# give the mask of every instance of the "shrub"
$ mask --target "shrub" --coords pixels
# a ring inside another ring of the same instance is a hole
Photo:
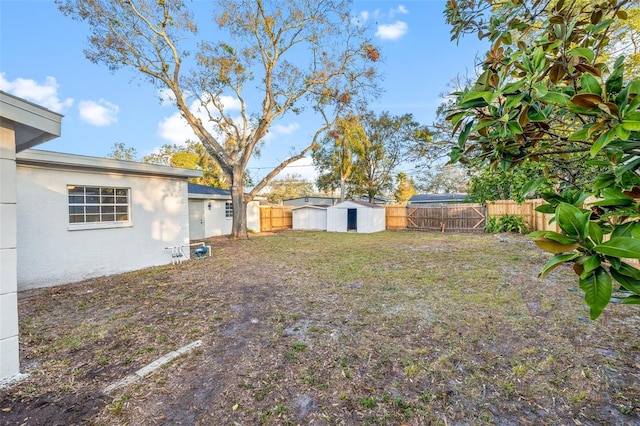
[[[511,232],[525,234],[529,231],[529,226],[522,216],[504,214],[499,217],[490,217],[487,219],[487,223],[485,227],[485,232],[490,233]]]

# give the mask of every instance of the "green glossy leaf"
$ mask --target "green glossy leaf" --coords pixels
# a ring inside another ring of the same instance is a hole
[[[552,231],[545,230],[543,231],[537,231],[533,232],[528,235],[529,237],[538,238],[545,238],[556,242],[562,245],[571,245],[577,242],[577,239]]]
[[[589,275],[601,265],[601,261],[599,257],[599,256],[594,254],[594,255],[587,257],[586,261],[582,263],[583,269],[584,267],[582,274],[581,273],[581,278],[585,278]]]
[[[615,129],[609,129],[600,136],[593,145],[590,151],[591,157],[593,157],[605,147],[614,139],[615,135]]]
[[[555,209],[553,205],[549,204],[543,204],[535,208],[535,211],[546,214],[553,214],[555,213]]]
[[[539,178],[528,182],[522,187],[521,192],[522,195],[525,196],[530,193],[536,190],[540,185],[546,181],[546,177],[541,177]]]
[[[596,222],[590,221],[589,224],[589,233],[588,235],[595,244],[601,244],[603,240],[603,233],[602,229]]]
[[[602,195],[603,199],[592,203],[589,205],[596,206],[628,206],[634,202],[633,198],[625,195],[619,190],[615,188],[606,188],[602,190]]]
[[[569,236],[584,239],[588,230],[588,224],[591,211],[586,212],[570,204],[562,202],[556,209],[556,220],[561,229]]]
[[[621,301],[622,304],[636,305],[640,305],[640,296],[633,295],[623,298]]]
[[[616,176],[612,173],[602,173],[596,177],[593,186],[594,191],[598,191],[598,190],[612,186],[616,181]]]
[[[617,270],[611,267],[610,272],[613,278],[623,287],[627,290],[633,293],[640,295],[640,280],[635,279],[621,273]]]
[[[613,237],[608,241],[595,246],[594,250],[599,253],[620,258],[636,259],[640,259],[640,240],[628,237]]]
[[[561,93],[555,92],[549,92],[547,93],[541,97],[541,100],[555,104],[566,106],[569,102],[569,98],[565,95]]]
[[[611,299],[611,296],[613,291],[611,277],[604,268],[600,267],[594,271],[594,273],[585,278],[580,278],[579,285],[585,295],[585,301],[590,309],[590,318],[593,320],[597,319]]]
[[[602,88],[598,80],[592,75],[588,73],[584,73],[581,78],[581,83],[582,89],[579,93],[584,93],[600,95],[602,94]]]
[[[640,131],[640,121],[632,120],[626,120],[626,119],[622,121],[621,125],[623,129],[631,132],[632,131]]]
[[[509,121],[507,124],[508,129],[514,134],[522,134],[523,132],[523,130],[520,124],[516,121]]]
[[[575,48],[568,51],[568,55],[572,56],[576,56],[584,58],[590,63],[593,62],[594,56],[595,58],[595,54],[592,49],[586,48]]]
[[[579,253],[569,253],[567,254],[558,254],[552,257],[544,266],[539,274],[539,278],[545,278],[550,272],[566,262],[573,260],[578,257],[579,257]]]

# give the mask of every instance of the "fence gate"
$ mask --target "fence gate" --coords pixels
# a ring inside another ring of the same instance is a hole
[[[407,207],[407,229],[411,230],[428,231],[455,232],[483,232],[486,222],[486,210],[484,205],[480,204],[446,204],[430,207]]]

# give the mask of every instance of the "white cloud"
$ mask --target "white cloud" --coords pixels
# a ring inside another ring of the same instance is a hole
[[[396,40],[400,38],[406,34],[408,30],[408,24],[403,21],[397,21],[392,24],[380,24],[377,31],[375,35],[379,38],[383,40]]]
[[[393,18],[394,17],[399,14],[404,14],[402,15],[408,14],[408,10],[405,6],[401,5],[397,6],[399,7],[390,10],[389,13],[389,17]]]
[[[164,118],[158,125],[158,129],[157,133],[159,137],[171,143],[182,145],[188,140],[197,140],[196,135],[179,112],[176,112],[170,116]],[[197,100],[190,105],[190,111],[208,127],[209,131],[216,135],[217,132],[215,126],[207,126],[206,123],[210,122],[206,109],[201,105],[201,101]],[[224,107],[226,113],[240,109],[241,105],[239,100],[230,96],[221,96],[220,101]],[[210,107],[211,111],[214,111],[214,108]],[[166,92],[161,92],[162,96]]]
[[[117,117],[119,110],[119,106],[116,105],[101,98],[98,102],[92,101],[81,101],[78,106],[80,116],[82,120],[96,127],[103,127],[117,122]]]
[[[13,95],[34,103],[56,112],[61,113],[68,109],[74,102],[72,98],[60,100],[58,92],[59,85],[55,77],[46,77],[45,82],[41,84],[31,79],[17,78],[12,81],[7,80],[4,73],[0,73],[0,90],[4,91]]]

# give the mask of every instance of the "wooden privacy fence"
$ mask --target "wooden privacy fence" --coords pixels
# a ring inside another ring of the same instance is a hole
[[[485,206],[481,204],[441,204],[443,205],[421,207],[401,206],[388,206],[386,209],[386,228],[390,230],[407,230],[453,232],[480,232],[484,231],[486,220]]]
[[[554,220],[550,225],[549,221],[555,216],[551,214],[545,214],[535,211],[535,208],[545,203],[545,201],[540,199],[527,200],[521,204],[511,200],[499,200],[486,203],[488,217],[499,217],[505,214],[509,215],[522,216],[529,225],[529,231],[548,230],[559,232],[559,228]]]
[[[543,200],[535,199],[519,204],[512,200],[500,200],[486,203],[486,205],[476,204],[447,204],[425,207],[397,206],[386,206],[386,230],[416,230],[449,232],[468,232],[483,231],[486,224],[486,218],[493,217],[499,217],[505,214],[517,216],[522,216],[529,225],[529,231],[544,230],[551,230],[559,232],[559,228],[555,222],[549,223],[553,215],[540,213],[535,211],[536,207],[544,203]]]
[[[265,232],[292,228],[292,206],[260,206],[260,231]]]

